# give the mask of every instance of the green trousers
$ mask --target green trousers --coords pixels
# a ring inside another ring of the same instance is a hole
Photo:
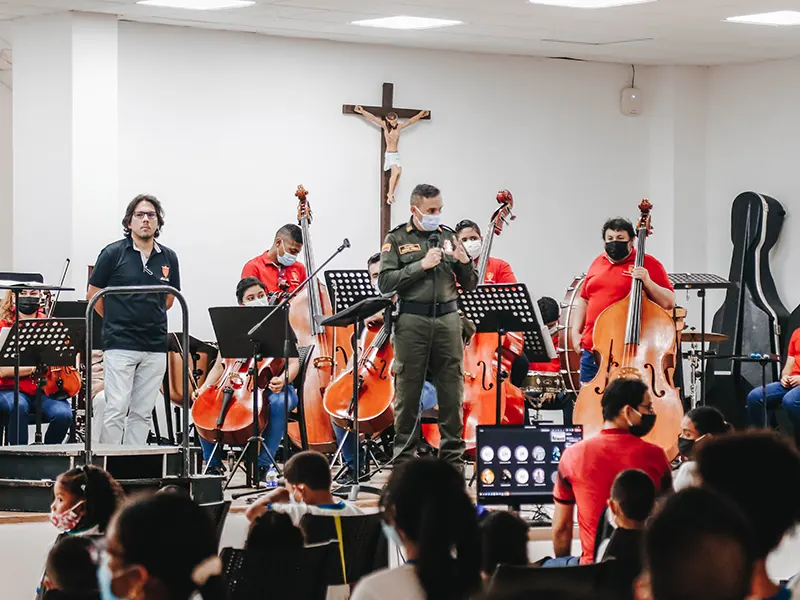
[[[421,429],[419,424],[420,396],[427,372],[437,391],[439,428],[441,435],[440,458],[460,466],[465,446],[462,438],[463,430],[463,348],[460,317],[456,311],[445,316],[434,318],[408,314],[399,314],[394,327],[394,365],[396,397],[395,410],[395,427],[396,435],[394,443],[396,463],[412,458],[420,441]]]

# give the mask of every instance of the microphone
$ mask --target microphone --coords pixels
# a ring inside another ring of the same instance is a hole
[[[344,238],[342,245],[338,248],[337,253],[342,251],[347,248],[350,248],[351,244],[348,238]]]
[[[441,245],[441,235],[438,233],[432,233],[428,238],[428,248],[439,248]]]

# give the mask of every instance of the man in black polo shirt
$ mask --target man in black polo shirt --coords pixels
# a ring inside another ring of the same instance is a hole
[[[166,367],[167,337],[167,311],[174,302],[174,296],[159,294],[108,295],[96,303],[96,309],[103,317],[103,336],[106,404],[99,442],[132,445],[145,445],[151,425],[152,414]],[[105,247],[99,255],[89,281],[88,299],[107,287],[149,285],[168,285],[180,289],[179,265],[176,252],[155,242],[164,224],[164,213],[160,202],[151,195],[139,195],[128,204],[122,223],[126,237]]]

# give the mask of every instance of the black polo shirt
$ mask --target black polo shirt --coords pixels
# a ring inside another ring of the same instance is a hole
[[[151,352],[167,352],[167,318],[165,294],[132,294],[128,295],[109,295],[104,297],[103,342],[104,350],[116,349]],[[131,238],[124,238],[105,247],[100,253],[89,281],[90,285],[99,288],[145,285],[170,285],[180,290],[180,276],[177,254],[172,250],[157,243],[144,266],[141,253],[136,249]]]

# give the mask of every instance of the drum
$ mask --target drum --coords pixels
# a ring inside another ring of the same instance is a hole
[[[557,394],[566,391],[566,387],[563,379],[561,373],[555,372],[529,371],[527,376],[520,388],[527,394],[543,395],[544,394]]]
[[[570,333],[573,323],[573,316],[576,301],[580,298],[580,294],[585,278],[585,273],[575,278],[566,291],[564,299],[561,305],[561,313],[559,321],[559,354],[561,361],[561,372],[567,391],[578,394],[580,388],[580,348],[574,348]]]

